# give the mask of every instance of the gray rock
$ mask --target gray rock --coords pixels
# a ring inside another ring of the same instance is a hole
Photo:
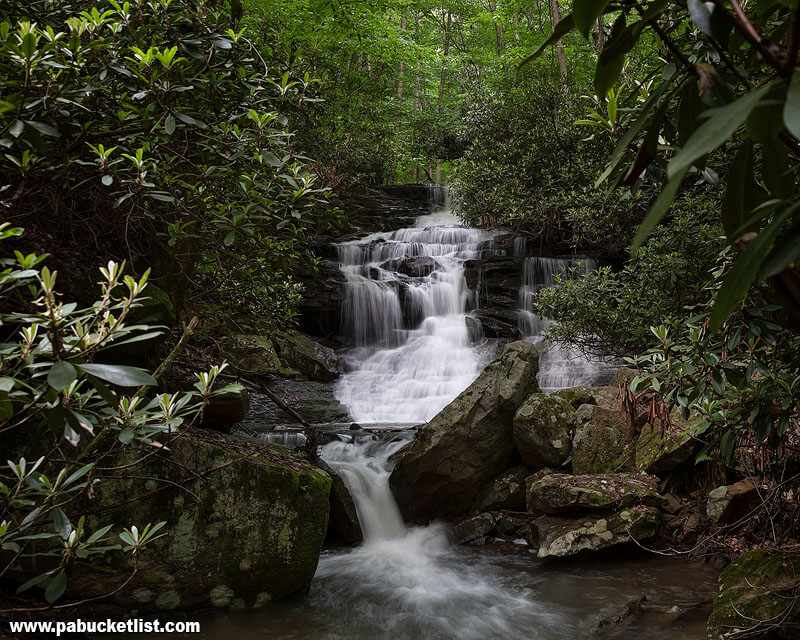
[[[615,373],[612,380],[612,386],[616,387],[629,384],[640,372],[639,370],[631,367],[623,366],[618,369]]]
[[[572,448],[572,438],[577,426],[577,419],[574,410],[568,401],[558,396],[537,393],[529,396],[516,412],[513,421],[513,442],[524,463],[535,469],[546,467],[559,467],[568,459]]]
[[[596,400],[589,389],[584,386],[579,386],[558,390],[550,394],[565,399],[575,409],[584,404],[597,404]]]
[[[168,609],[181,610],[207,609],[213,606],[253,606],[306,591],[315,572],[328,521],[330,478],[324,472],[299,458],[289,456],[280,451],[205,431],[172,440],[170,448],[136,465],[138,478],[126,478],[99,484],[91,508],[103,511],[102,522],[126,526],[166,521],[165,535],[151,542],[138,560],[137,573],[129,585],[114,595],[111,602],[129,611],[133,597],[140,614]],[[75,563],[68,583],[82,599],[104,595],[116,589],[130,573],[133,561],[130,555],[112,551],[90,563]],[[120,465],[140,458],[140,452],[130,452],[118,459]],[[100,523],[92,516],[86,524],[90,532]],[[146,478],[157,478],[172,482],[168,485]]]
[[[576,474],[609,473],[626,469],[630,465],[625,461],[626,447],[631,437],[631,428],[622,418],[619,411],[598,405],[582,405],[576,412],[578,427],[573,438],[572,455],[573,470]]]
[[[239,388],[211,396],[207,405],[203,411],[200,426],[213,428],[227,433],[234,424],[241,423],[247,416],[250,405],[250,394],[242,385],[231,385]]]
[[[717,487],[709,493],[707,504],[707,516],[714,522],[718,524],[727,524],[735,522],[749,515],[751,511],[761,503],[761,495],[765,490],[749,478],[730,485]]]
[[[329,533],[335,539],[349,545],[357,545],[363,540],[363,536],[355,504],[349,491],[340,475],[331,466],[319,459],[315,464],[328,474],[331,478]]]
[[[677,407],[670,416],[671,422],[662,429],[660,425],[645,425],[635,445],[635,462],[638,470],[652,474],[665,474],[692,457],[698,448],[699,442],[690,436],[688,432],[690,425],[681,415]]]
[[[451,526],[451,533],[453,540],[456,544],[463,544],[477,540],[486,537],[494,528],[500,518],[500,514],[494,513],[482,513],[461,521],[456,524]]]
[[[559,474],[550,474],[528,484],[526,492],[526,504],[528,512],[548,514],[572,511],[610,510],[641,505],[661,507],[667,503],[659,493],[654,478],[636,474],[577,475]]]
[[[538,533],[538,557],[561,557],[574,555],[585,550],[595,551],[618,544],[631,541],[632,537],[639,541],[655,536],[659,521],[659,511],[652,507],[641,506],[622,510],[609,515],[595,516],[567,517],[542,516],[533,521]]]
[[[274,342],[277,354],[284,363],[297,371],[310,380],[323,381],[332,381],[338,377],[338,358],[333,350],[318,343],[298,331],[290,330],[277,333],[274,338]]]
[[[525,467],[517,466],[505,472],[494,479],[479,492],[473,504],[472,512],[476,513],[493,510],[501,510],[522,511],[525,506],[525,481],[528,471]]]
[[[512,423],[514,412],[532,392],[538,391],[537,377],[539,354],[534,344],[521,341],[506,345],[502,352],[469,387],[419,431],[416,440],[405,449],[390,478],[391,487],[405,517],[409,521],[426,522],[435,518],[453,518],[467,511],[481,488],[506,469],[513,452]]]
[[[593,401],[589,403],[598,405],[604,408],[613,410],[620,412],[622,408],[622,399],[618,386],[601,386],[599,387],[592,387],[588,390]]]

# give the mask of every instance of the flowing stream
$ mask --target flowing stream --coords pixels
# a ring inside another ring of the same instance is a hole
[[[437,522],[425,527],[407,527],[388,486],[394,455],[414,437],[413,426],[431,419],[475,379],[500,345],[480,339],[473,312],[478,296],[465,285],[465,261],[498,253],[492,234],[460,226],[447,205],[446,192],[432,189],[432,214],[420,217],[414,226],[338,244],[338,253],[347,289],[342,321],[354,347],[340,355],[345,371],[336,384],[336,396],[358,424],[371,430],[342,432],[320,449],[320,455],[342,477],[354,500],[365,541],[356,548],[323,552],[309,595],[300,602],[277,603],[260,612],[229,614],[211,619],[206,637],[229,637],[233,628],[238,638],[288,640],[579,640],[593,638],[594,624],[644,593],[648,598],[644,613],[610,637],[627,640],[704,639],[707,607],[716,590],[716,574],[711,568],[674,559],[645,557],[628,548],[618,555],[554,562],[538,560],[521,540],[495,549],[456,547],[450,542],[446,526]],[[549,321],[531,314],[529,292],[554,283],[554,275],[565,267],[594,268],[592,261],[529,257],[524,260],[519,299],[519,334],[541,343],[541,331]],[[602,366],[554,349],[543,356],[540,382],[545,389],[595,383],[607,373]]]

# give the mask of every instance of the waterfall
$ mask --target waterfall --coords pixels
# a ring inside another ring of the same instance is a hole
[[[340,474],[354,500],[365,539],[360,546],[349,551],[323,555],[320,559],[311,596],[314,607],[338,612],[337,619],[346,611],[348,616],[341,623],[343,634],[333,633],[325,638],[364,638],[394,640],[414,640],[424,637],[434,640],[484,640],[488,638],[506,638],[510,640],[544,640],[543,629],[557,621],[545,605],[534,600],[527,588],[508,583],[509,575],[501,568],[477,558],[470,558],[449,541],[446,527],[441,522],[424,527],[406,527],[388,485],[393,455],[412,438],[407,434],[392,434],[378,439],[362,437],[353,441],[332,442],[320,448],[320,456]]]
[[[602,359],[589,359],[576,351],[546,341],[542,334],[553,323],[552,319],[534,314],[532,308],[532,295],[545,288],[556,286],[557,276],[572,272],[587,273],[597,268],[597,262],[591,258],[526,256],[523,261],[518,301],[518,327],[521,335],[537,344],[541,351],[539,379],[540,388],[546,392],[580,385],[593,386],[607,383],[611,378],[614,362]],[[523,257],[528,249],[524,238],[517,237],[514,242],[514,254]]]
[[[464,262],[479,256],[481,243],[491,237],[489,233],[461,226],[450,209],[446,187],[432,184],[429,198],[434,209],[431,214],[418,217],[414,227],[374,234],[337,245],[338,257],[345,280],[345,295],[342,312],[343,330],[355,348],[341,356],[345,371],[335,386],[337,397],[358,423],[416,424],[431,419],[476,378],[484,361],[472,344],[467,324],[467,309],[474,297],[464,281]]]

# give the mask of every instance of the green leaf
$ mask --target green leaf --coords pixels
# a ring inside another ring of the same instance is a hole
[[[786,145],[776,137],[762,143],[762,177],[764,184],[772,196],[779,199],[788,199],[794,192],[794,179],[790,173],[790,162]]]
[[[762,265],[759,277],[762,279],[766,279],[779,273],[789,266],[796,263],[800,256],[800,225],[796,225],[783,235],[776,241],[775,245]]]
[[[800,70],[795,69],[791,77],[783,111],[783,121],[787,129],[796,139],[800,140]]]
[[[128,444],[135,438],[135,434],[130,428],[126,428],[119,432],[118,439],[122,444]]]
[[[124,387],[143,386],[154,386],[158,383],[148,372],[141,368],[119,365],[97,364],[80,364],[78,368],[91,375],[116,385]]]
[[[560,39],[567,33],[571,31],[576,27],[572,13],[559,21],[554,28],[552,33],[544,43],[538,47],[535,51],[520,62],[518,69],[539,57],[546,49]]]
[[[62,391],[70,385],[73,381],[77,379],[77,372],[74,366],[67,361],[61,360],[53,364],[48,374],[47,379],[49,385],[58,392]]]
[[[109,175],[106,175],[102,176],[101,181],[104,186],[111,186],[113,183],[113,177]]]
[[[168,135],[172,135],[176,128],[176,122],[174,117],[170,114],[165,118],[164,127],[165,131]]]
[[[719,447],[721,456],[724,461],[730,463],[732,459],[736,440],[732,431],[727,431],[721,438]]]
[[[52,604],[58,600],[64,594],[67,584],[66,574],[62,571],[56,575],[45,590],[45,598],[48,603]]]
[[[772,246],[775,237],[785,222],[800,205],[796,204],[776,216],[769,225],[760,232],[747,246],[726,276],[720,289],[715,298],[710,317],[710,331],[717,331],[733,312],[741,301],[759,273],[760,268]]]
[[[742,145],[730,166],[727,178],[727,187],[721,210],[722,224],[729,242],[736,240],[735,233],[744,223],[753,209],[758,205],[760,200],[753,177],[753,161],[754,153],[752,140],[747,140]]]
[[[680,103],[678,121],[678,139],[680,144],[684,146],[696,129],[698,120],[702,112],[702,103],[700,99],[698,81],[696,76],[692,76],[686,82],[680,92]]]
[[[585,38],[588,38],[590,29],[599,16],[603,14],[610,0],[574,0],[573,5],[573,12],[574,22],[577,29]]]
[[[664,187],[643,221],[638,228],[637,233],[631,247],[631,251],[634,256],[638,249],[647,239],[654,228],[668,211],[672,204],[682,181],[685,175],[688,171],[688,166],[678,175],[671,179],[669,183]]]
[[[688,170],[696,160],[709,153],[718,147],[730,138],[756,106],[769,89],[771,85],[766,85],[758,89],[754,90],[732,103],[725,106],[706,111],[702,116],[707,120],[692,135],[683,149],[670,160],[667,171],[670,180],[680,173]]]

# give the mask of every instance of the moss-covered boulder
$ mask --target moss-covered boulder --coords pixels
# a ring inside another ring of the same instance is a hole
[[[602,386],[600,387],[593,387],[589,388],[589,392],[593,401],[586,404],[595,404],[605,408],[620,412],[622,408],[622,397],[618,386]]]
[[[688,433],[689,424],[677,412],[673,412],[670,424],[663,427],[657,424],[644,426],[635,444],[635,461],[637,470],[652,474],[664,474],[692,458],[698,447],[699,442]]]
[[[572,461],[573,469],[576,474],[610,473],[627,469],[631,464],[626,460],[627,446],[631,439],[631,428],[619,411],[598,405],[582,405],[576,412],[578,425],[572,444]]]
[[[539,390],[536,377],[540,355],[532,343],[518,341],[505,346],[502,352],[473,383],[418,432],[416,439],[404,451],[390,478],[391,488],[407,521],[425,522],[437,518],[453,518],[468,512],[477,493],[488,483],[507,468],[513,453],[512,424],[514,413],[526,398]]]
[[[528,484],[526,492],[526,504],[528,512],[548,514],[572,511],[593,510],[609,510],[640,505],[659,507],[666,505],[665,499],[659,494],[654,478],[638,474],[616,474],[584,475],[550,474]]]
[[[615,373],[612,380],[612,386],[616,387],[628,384],[641,372],[637,369],[625,366],[621,366]]]
[[[184,436],[172,441],[169,452],[147,458],[131,472],[103,482],[89,508],[104,512],[103,519],[123,526],[136,525],[141,531],[147,523],[166,521],[165,536],[149,544],[139,560],[137,572],[130,584],[113,597],[122,607],[148,613],[168,609],[190,610],[214,607],[236,608],[258,606],[268,601],[306,591],[314,574],[328,523],[330,476],[305,461],[275,449],[203,431],[198,437]],[[70,585],[86,598],[110,592],[131,573],[129,559],[109,552],[97,571],[81,567],[70,577]]]
[[[338,377],[338,359],[333,350],[320,344],[309,337],[295,330],[288,330],[277,333],[274,338],[274,344],[279,358],[289,367],[300,372],[304,376],[310,380],[325,381],[332,381]]]
[[[279,357],[273,341],[267,335],[255,334],[230,334],[223,337],[219,342],[220,355],[225,358],[236,373],[244,375],[265,375],[296,379],[303,377],[301,372],[284,363]]]
[[[761,550],[745,552],[723,571],[719,578],[719,590],[714,602],[713,610],[708,622],[708,640],[721,640],[738,637],[767,637],[779,640],[794,640],[800,637],[800,608],[796,605],[800,597],[800,553],[777,553]]]
[[[638,506],[615,512],[609,515],[573,517],[551,516],[546,515],[538,518],[533,523],[538,535],[538,557],[560,557],[576,555],[582,551],[595,551],[630,541],[633,537],[638,541],[654,536],[658,527],[660,515],[656,508],[645,506]]]
[[[597,404],[595,398],[587,387],[583,386],[578,386],[559,390],[552,393],[551,395],[562,398],[568,402],[575,409],[584,404]]]
[[[549,467],[559,467],[569,458],[572,447],[572,438],[577,426],[577,419],[573,407],[566,399],[553,395],[535,393],[528,397],[515,413],[513,421],[513,442],[523,461],[534,469]]]
[[[230,389],[212,396],[203,411],[200,426],[216,429],[225,432],[229,432],[232,426],[243,421],[248,415],[250,404],[250,393],[241,385],[231,385]]]
[[[520,511],[524,509],[525,503],[525,480],[529,472],[524,466],[515,466],[495,478],[481,490],[476,497],[471,512],[476,513],[494,510],[503,510]]]

